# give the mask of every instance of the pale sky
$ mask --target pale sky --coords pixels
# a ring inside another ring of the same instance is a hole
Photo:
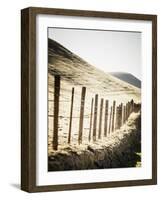
[[[141,80],[141,33],[135,32],[123,32],[87,30],[72,29],[52,28],[48,28],[48,37],[58,42],[65,47],[82,58],[86,61],[98,68],[106,72],[127,72],[132,74]]]

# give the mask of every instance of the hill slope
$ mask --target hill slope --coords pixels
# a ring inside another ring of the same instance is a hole
[[[73,53],[55,41],[54,41],[50,39],[48,41],[48,54],[49,74],[51,75],[60,74],[62,79],[63,80],[67,81],[72,84],[76,85],[80,85],[88,87],[91,92],[98,93],[102,93],[104,97],[105,96],[109,94],[111,95],[118,94],[130,94],[135,97],[140,97],[140,90],[137,88],[116,78],[115,77],[100,70],[91,65]]]

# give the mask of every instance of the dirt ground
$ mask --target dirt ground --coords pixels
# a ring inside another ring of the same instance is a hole
[[[141,118],[140,113],[132,113],[129,118],[127,122],[121,128],[121,129],[115,132],[107,137],[97,141],[93,143],[85,143],[81,145],[64,145],[66,144],[60,146],[58,151],[50,151],[48,158],[48,170],[51,171],[74,170],[87,169],[94,169],[111,168],[134,167],[141,167]]]

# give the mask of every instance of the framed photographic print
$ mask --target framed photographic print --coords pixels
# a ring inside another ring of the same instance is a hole
[[[82,189],[144,185],[153,185],[157,183],[157,16],[144,14],[120,13],[42,8],[34,8],[30,7],[21,11],[21,112],[21,189],[30,192]]]

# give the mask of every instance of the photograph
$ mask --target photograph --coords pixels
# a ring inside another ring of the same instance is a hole
[[[21,55],[21,100],[22,104],[21,121],[21,186],[22,190],[30,192],[39,192],[69,190],[105,188],[147,185],[157,185],[157,15],[136,13],[106,12],[99,11],[30,7],[22,10],[21,35],[22,48]]]
[[[48,111],[48,142],[48,164],[48,172],[74,170],[110,169],[115,168],[138,168],[142,166],[142,155],[141,148],[142,142],[141,123],[142,117],[141,113],[142,65],[142,35],[140,31],[103,30],[72,28],[48,27],[47,35],[48,43],[48,89],[47,93]]]

